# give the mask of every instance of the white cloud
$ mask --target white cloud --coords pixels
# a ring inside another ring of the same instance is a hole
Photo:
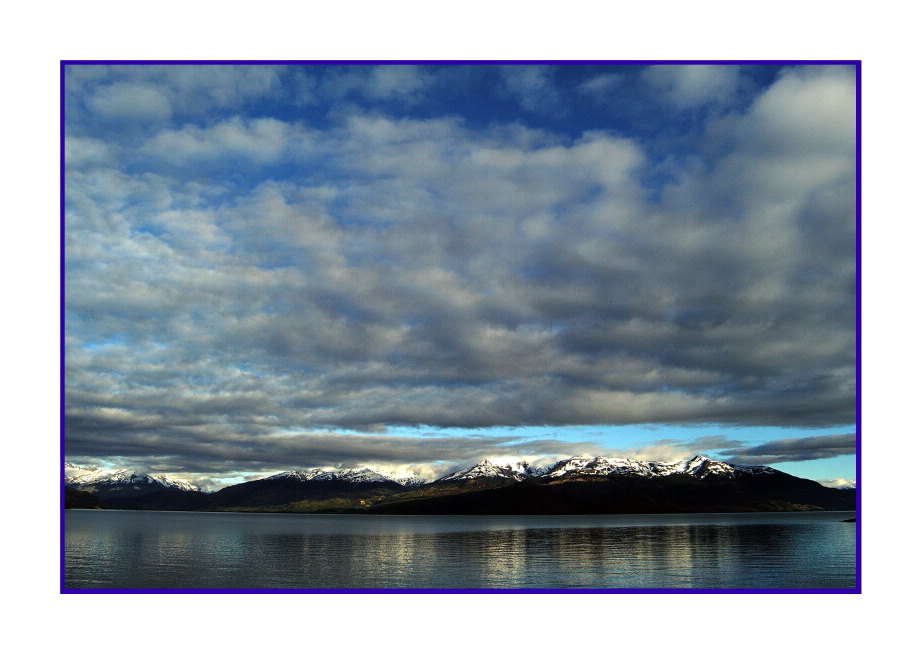
[[[69,136],[65,138],[65,164],[69,170],[92,164],[107,164],[115,162],[114,156],[108,144],[98,139]]]
[[[216,110],[239,106],[252,99],[270,97],[281,90],[281,72],[285,69],[275,66],[179,65],[146,66],[124,65],[109,66],[72,64],[67,67],[67,91],[76,103],[85,102],[87,108],[98,117],[105,119],[132,120],[138,122],[162,122],[173,116],[208,116]]]
[[[741,77],[741,70],[739,66],[729,65],[651,65],[643,71],[642,77],[648,84],[676,106],[682,108],[692,108],[709,104],[723,103],[731,100],[737,90]]]
[[[546,114],[564,110],[561,97],[552,77],[552,67],[537,65],[507,65],[500,68],[505,91],[521,105],[527,111]]]
[[[824,479],[817,481],[821,484],[827,487],[839,489],[850,489],[856,487],[856,481],[853,479],[838,478],[836,479]]]
[[[610,99],[610,96],[624,84],[624,76],[619,73],[607,73],[595,76],[581,83],[577,88],[578,92],[588,96],[599,102]]]
[[[164,93],[154,85],[141,83],[118,82],[100,87],[86,100],[87,107],[96,115],[105,119],[129,120],[136,122],[160,122],[169,119],[172,114],[172,105]]]
[[[129,67],[125,72],[129,74],[142,74],[148,78],[160,79],[165,87],[169,89],[174,102],[185,112],[195,113],[218,107],[228,107],[237,106],[250,99],[267,97],[280,88],[280,73],[283,69],[276,66],[246,65],[237,66],[217,65],[190,65],[176,66],[170,65],[148,69]]]
[[[256,163],[264,164],[278,161],[290,149],[303,145],[304,132],[290,124],[269,118],[246,120],[235,117],[206,128],[188,125],[178,130],[164,130],[152,137],[142,148],[142,152],[174,165],[195,164],[205,161],[220,161],[232,157],[242,157]]]
[[[787,157],[792,154],[802,157],[809,153],[819,156],[838,154],[852,156],[855,150],[856,104],[855,78],[852,70],[838,67],[790,69],[756,100],[747,117],[735,126],[737,138],[760,154]]]
[[[392,65],[388,66],[377,66],[372,69],[363,94],[370,99],[383,100],[397,100],[401,99],[411,104],[421,99],[423,90],[433,81],[433,76],[417,66],[405,65]]]

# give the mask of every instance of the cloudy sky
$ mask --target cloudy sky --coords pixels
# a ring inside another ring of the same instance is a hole
[[[672,461],[701,452],[729,462],[766,465],[814,479],[854,478],[856,372],[855,70],[849,66],[434,65],[138,66],[68,65],[65,72],[65,244],[66,456],[72,462],[173,474],[210,487],[293,468],[363,466],[433,475],[485,458],[546,461],[580,453]]]

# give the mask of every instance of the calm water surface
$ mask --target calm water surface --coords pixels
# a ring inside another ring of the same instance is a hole
[[[855,588],[856,525],[840,521],[856,514],[852,512],[581,516],[371,516],[68,510],[66,514],[65,581],[66,588],[172,589],[385,588]]]

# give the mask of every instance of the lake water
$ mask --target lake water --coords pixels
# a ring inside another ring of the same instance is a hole
[[[615,589],[619,588],[694,589],[787,588],[816,589],[855,588],[856,524],[841,522],[854,512],[756,513],[676,515],[553,516],[409,516],[321,515],[70,510],[66,511],[65,588],[167,589],[468,588]]]

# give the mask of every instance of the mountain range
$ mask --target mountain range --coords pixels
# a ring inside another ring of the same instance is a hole
[[[666,463],[602,457],[575,457],[561,460],[547,467],[535,468],[527,463],[499,464],[487,460],[429,482],[415,477],[406,478],[368,469],[290,471],[229,486],[209,494],[190,484],[163,476],[122,470],[111,471],[65,464],[65,506],[134,509],[415,514],[589,514],[828,510],[855,510],[856,491],[835,489],[767,467],[735,465],[698,455],[690,460]]]

